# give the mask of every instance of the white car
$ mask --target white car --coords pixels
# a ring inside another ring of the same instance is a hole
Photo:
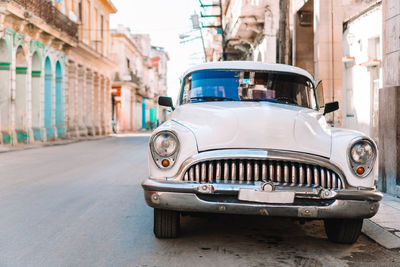
[[[149,153],[149,178],[142,183],[147,204],[154,208],[154,234],[159,238],[171,238],[179,235],[180,213],[219,213],[293,217],[303,219],[323,219],[328,238],[332,241],[342,243],[354,243],[360,234],[363,220],[376,214],[382,194],[376,190],[373,170],[378,149],[372,139],[357,131],[334,128],[328,126],[324,115],[339,108],[337,102],[327,103],[321,110],[322,103],[318,103],[318,93],[312,76],[304,70],[293,66],[240,61],[207,63],[191,69],[184,74],[179,98],[175,108],[170,97],[159,97],[159,104],[173,108],[171,118],[155,130],[150,138]]]

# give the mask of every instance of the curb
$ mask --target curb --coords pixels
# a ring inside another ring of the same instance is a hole
[[[363,233],[370,238],[382,246],[388,249],[391,249],[400,248],[400,237],[397,237],[399,236],[393,234],[381,226],[368,219],[366,219],[363,224],[362,233]]]
[[[39,142],[38,143],[22,145],[12,146],[6,146],[0,145],[0,153],[14,152],[19,151],[31,149],[41,148],[45,147],[56,146],[66,145],[74,143],[76,143],[84,141],[93,141],[107,138],[111,137],[110,135],[106,135],[104,136],[100,136],[88,137],[73,139],[68,139],[52,141],[44,142],[43,143]]]

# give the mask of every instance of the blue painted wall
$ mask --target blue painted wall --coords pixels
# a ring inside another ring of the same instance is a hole
[[[142,129],[146,129],[146,111],[145,100],[147,99],[143,98],[142,99]]]
[[[47,138],[53,138],[54,136],[53,129],[51,128],[52,124],[52,120],[51,116],[52,110],[52,68],[51,63],[49,58],[47,57],[45,61],[45,78],[44,99],[44,125],[46,129]]]
[[[59,137],[63,137],[64,112],[63,89],[62,87],[63,81],[62,71],[60,62],[58,61],[56,65],[56,75],[55,94],[56,98],[55,107],[55,122],[57,130],[57,136]]]

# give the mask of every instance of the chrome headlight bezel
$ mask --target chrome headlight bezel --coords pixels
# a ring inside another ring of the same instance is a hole
[[[372,170],[374,166],[377,155],[377,149],[376,145],[371,139],[364,137],[358,137],[354,139],[353,139],[349,145],[347,150],[347,154],[349,165],[351,169],[356,176],[360,178],[363,178],[369,175]],[[372,156],[367,162],[363,163],[356,162],[353,158],[351,152],[352,154],[352,148],[357,145],[362,143],[366,143],[371,146],[373,154]],[[360,168],[358,167],[363,167],[365,172],[361,175],[357,173],[357,168]]]
[[[170,130],[164,130],[157,133],[151,137],[149,145],[150,145],[150,151],[152,155],[153,159],[157,166],[161,169],[170,169],[174,165],[180,149],[180,143],[176,133],[174,131]],[[161,155],[156,151],[155,147],[155,143],[156,139],[165,134],[169,135],[175,139],[177,147],[173,153],[166,155]],[[167,167],[163,167],[162,162],[163,160],[168,160],[171,164]]]

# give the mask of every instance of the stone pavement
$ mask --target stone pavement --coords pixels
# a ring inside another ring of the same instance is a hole
[[[386,248],[391,249],[396,248],[400,248],[400,199],[389,195],[384,193],[384,198],[380,203],[380,207],[378,212],[375,216],[368,220],[364,221],[363,233],[378,243]]]

